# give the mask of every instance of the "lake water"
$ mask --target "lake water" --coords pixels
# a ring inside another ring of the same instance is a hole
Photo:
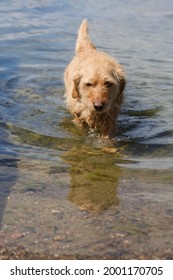
[[[87,258],[110,259],[152,258],[173,259],[173,101],[173,31],[173,2],[168,0],[97,1],[37,0],[0,0],[0,220],[1,224],[0,237],[1,258],[23,258],[39,258]],[[88,19],[91,37],[95,45],[100,49],[115,57],[124,67],[127,80],[125,99],[118,122],[118,134],[114,140],[105,143],[95,136],[83,134],[74,127],[71,116],[66,110],[63,98],[64,90],[63,71],[73,56],[77,31],[83,17]],[[118,153],[106,152],[105,146],[118,148]]]

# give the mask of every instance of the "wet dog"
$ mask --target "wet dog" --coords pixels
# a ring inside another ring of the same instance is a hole
[[[85,19],[79,28],[76,46],[76,55],[67,67],[64,74],[65,85],[66,89],[65,96],[67,107],[74,116],[74,121],[77,125],[86,127],[86,126],[95,131],[100,133],[101,136],[109,138],[114,137],[116,132],[117,118],[123,99],[123,93],[125,85],[124,71],[118,62],[113,58],[103,52],[96,50],[89,36],[87,22]]]

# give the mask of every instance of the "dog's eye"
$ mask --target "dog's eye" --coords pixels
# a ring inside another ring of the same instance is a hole
[[[104,84],[105,86],[109,88],[110,87],[112,86],[112,83],[108,81],[107,80]]]
[[[91,83],[86,83],[86,86],[89,87],[93,86],[93,84]]]

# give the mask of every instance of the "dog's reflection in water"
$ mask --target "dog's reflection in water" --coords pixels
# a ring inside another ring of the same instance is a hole
[[[115,156],[111,154],[104,153],[96,149],[92,150],[85,146],[76,148],[65,154],[63,157],[70,165],[71,186],[68,198],[74,203],[81,209],[97,211],[105,210],[114,205],[118,205],[117,187],[119,178],[121,174],[120,168],[115,163]]]

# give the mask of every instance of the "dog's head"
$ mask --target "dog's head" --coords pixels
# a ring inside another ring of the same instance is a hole
[[[125,87],[125,80],[123,71],[119,64],[112,58],[108,56],[103,53],[95,51],[89,52],[87,58],[83,59],[82,63],[80,67],[80,73],[77,74],[73,80],[74,84],[74,88],[72,93],[72,97],[77,99],[81,102],[91,111],[98,113],[103,113],[110,110],[114,106],[120,106],[122,102],[123,98],[123,91]]]

